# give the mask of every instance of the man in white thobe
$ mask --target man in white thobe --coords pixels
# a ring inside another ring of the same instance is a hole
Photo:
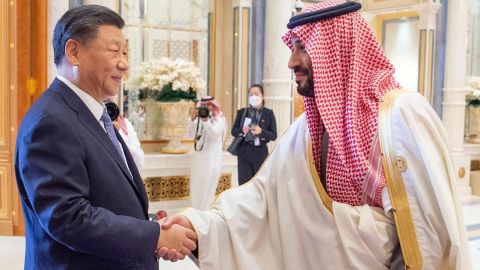
[[[300,94],[304,96],[305,113],[296,120],[281,139],[256,176],[245,185],[224,192],[209,211],[200,211],[191,208],[167,219],[163,226],[167,227],[174,223],[193,228],[198,235],[198,256],[200,269],[292,269],[395,269],[407,267],[411,269],[469,269],[469,260],[464,228],[458,202],[454,173],[445,131],[438,117],[423,97],[414,92],[399,90],[400,86],[393,77],[394,69],[382,51],[368,25],[358,12],[359,3],[328,0],[308,8],[299,16],[292,17],[288,25],[291,30],[282,38],[292,51],[289,67],[293,70]]]
[[[221,157],[223,142],[226,132],[226,125],[225,118],[218,103],[212,96],[206,96],[199,101],[199,105],[207,107],[209,111],[208,117],[201,118],[196,113],[194,116],[195,118],[189,123],[188,128],[195,136],[194,151],[192,158],[190,173],[190,206],[200,210],[207,210],[215,200],[215,192],[220,178],[221,170]]]

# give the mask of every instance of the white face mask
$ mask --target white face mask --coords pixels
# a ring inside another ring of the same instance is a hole
[[[259,96],[253,95],[251,96],[249,96],[249,103],[251,106],[256,108],[257,107],[261,104],[261,98]]]

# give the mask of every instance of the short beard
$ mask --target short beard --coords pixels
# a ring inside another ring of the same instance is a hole
[[[314,89],[313,84],[314,86],[313,78],[311,78],[310,75],[304,85],[300,85],[300,83],[297,87],[297,90],[298,94],[299,94],[306,97],[314,97]]]

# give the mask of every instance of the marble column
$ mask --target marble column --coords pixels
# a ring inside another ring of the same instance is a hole
[[[277,133],[280,137],[291,123],[292,117],[292,86],[294,83],[292,79],[292,74],[288,67],[288,61],[291,53],[289,49],[283,42],[281,38],[287,31],[286,25],[289,19],[292,15],[292,2],[289,0],[266,0],[265,35],[264,79],[263,80],[265,95],[266,107],[273,109],[276,118],[277,126]]]
[[[420,41],[419,66],[419,72],[418,89],[420,93],[424,95],[431,104],[433,100],[433,85],[434,63],[434,59],[436,28],[436,24],[437,14],[441,6],[441,3],[436,3],[431,0],[430,1],[420,4],[414,6],[414,8],[419,14],[419,32],[420,36],[419,41]]]
[[[252,44],[251,43],[252,38],[251,35],[251,20],[252,0],[232,0],[234,26],[233,57],[233,104],[238,108],[247,107],[248,94],[249,78],[250,73],[249,58],[251,51]]]
[[[252,40],[251,63],[251,76],[250,80],[251,84],[256,84],[261,83],[263,79],[264,55],[264,48],[265,26],[265,0],[256,0],[252,2]]]
[[[61,0],[48,0],[48,23],[47,21],[48,27],[48,33],[47,31],[49,45],[51,44],[53,37],[53,31],[57,22],[60,18],[69,8],[69,1]],[[57,73],[57,69],[54,63],[53,58],[54,60],[53,46],[48,46],[48,50],[47,54],[48,60],[48,85],[52,82]]]
[[[467,12],[468,4],[468,0],[459,0],[448,4],[445,71],[443,110],[442,119],[446,128],[454,160],[455,172],[458,178],[458,186],[462,198],[468,198],[471,194],[471,189],[469,185],[470,171],[470,158],[464,153],[464,131],[466,83],[467,28],[467,20],[468,16]]]

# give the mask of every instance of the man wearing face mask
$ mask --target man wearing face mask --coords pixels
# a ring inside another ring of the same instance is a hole
[[[255,84],[249,87],[249,107],[238,110],[236,118],[231,132],[232,136],[237,137],[242,136],[244,139],[238,148],[237,157],[238,155],[238,179],[239,185],[244,184],[254,176],[261,166],[268,155],[267,142],[275,140],[277,136],[276,129],[276,121],[273,111],[264,107],[264,91],[261,85]]]

